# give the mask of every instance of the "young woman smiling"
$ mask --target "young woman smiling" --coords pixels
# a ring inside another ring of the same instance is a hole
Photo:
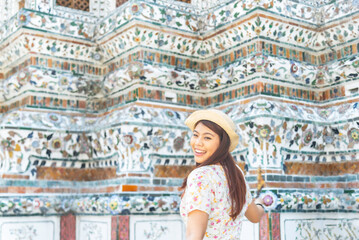
[[[180,212],[186,226],[186,239],[189,240],[220,240],[232,240],[239,239],[240,235],[243,216],[246,216],[248,220],[255,223],[259,222],[264,213],[263,202],[262,198],[253,200],[246,182],[243,173],[236,164],[230,152],[234,150],[238,143],[239,139],[235,125],[231,119],[225,114],[218,110],[211,109],[209,110],[200,110],[193,113],[188,117],[185,123],[193,132],[190,143],[197,166],[184,180],[182,187],[184,191],[181,203]]]

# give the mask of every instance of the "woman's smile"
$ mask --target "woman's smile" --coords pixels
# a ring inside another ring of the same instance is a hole
[[[194,154],[196,157],[200,157],[204,155],[206,152],[206,151],[195,149],[194,150]]]
[[[213,131],[200,122],[195,128],[193,132],[193,135],[191,139],[190,144],[194,154],[195,161],[198,163],[202,163],[208,159],[217,149],[220,143],[220,137]]]

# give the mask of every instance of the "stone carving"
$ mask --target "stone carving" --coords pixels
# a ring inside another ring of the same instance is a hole
[[[151,226],[149,230],[144,230],[144,234],[146,238],[146,239],[151,240],[157,240],[161,238],[162,236],[168,232],[168,228],[164,226],[162,226],[156,223],[150,223]]]
[[[25,225],[20,226],[17,228],[13,228],[9,230],[11,236],[14,237],[19,240],[36,239],[37,235],[37,230],[33,225],[27,224]]]

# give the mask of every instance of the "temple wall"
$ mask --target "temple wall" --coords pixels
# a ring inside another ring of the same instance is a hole
[[[178,189],[183,179],[195,166],[189,143],[191,133],[183,122],[189,114],[197,109],[216,108],[226,112],[236,123],[241,142],[232,154],[243,171],[254,195],[257,187],[257,169],[261,167],[266,185],[262,194],[266,202],[267,213],[257,225],[244,220],[242,239],[350,239],[359,239],[358,211],[359,207],[359,53],[359,6],[357,1],[299,1],[290,0],[190,1],[98,0],[82,1],[40,0],[9,1],[0,0],[0,5],[6,7],[0,18],[0,213],[0,240],[19,239],[53,240],[98,239],[185,239],[184,226],[179,216],[180,193]]]

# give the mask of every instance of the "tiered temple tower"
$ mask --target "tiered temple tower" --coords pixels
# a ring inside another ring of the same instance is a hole
[[[257,184],[257,169],[262,168],[266,185],[262,194],[267,205],[267,213],[258,225],[244,221],[243,239],[279,240],[304,239],[359,239],[359,22],[359,4],[357,0],[239,0],[235,1],[173,0],[0,0],[0,239],[73,240],[77,239],[126,240],[162,239],[185,240],[184,227],[179,216],[180,193],[178,189],[183,179],[195,165],[189,144],[191,132],[183,123],[187,116],[196,109],[216,108],[226,112],[237,124],[241,142],[232,155],[245,173],[254,195]]]

